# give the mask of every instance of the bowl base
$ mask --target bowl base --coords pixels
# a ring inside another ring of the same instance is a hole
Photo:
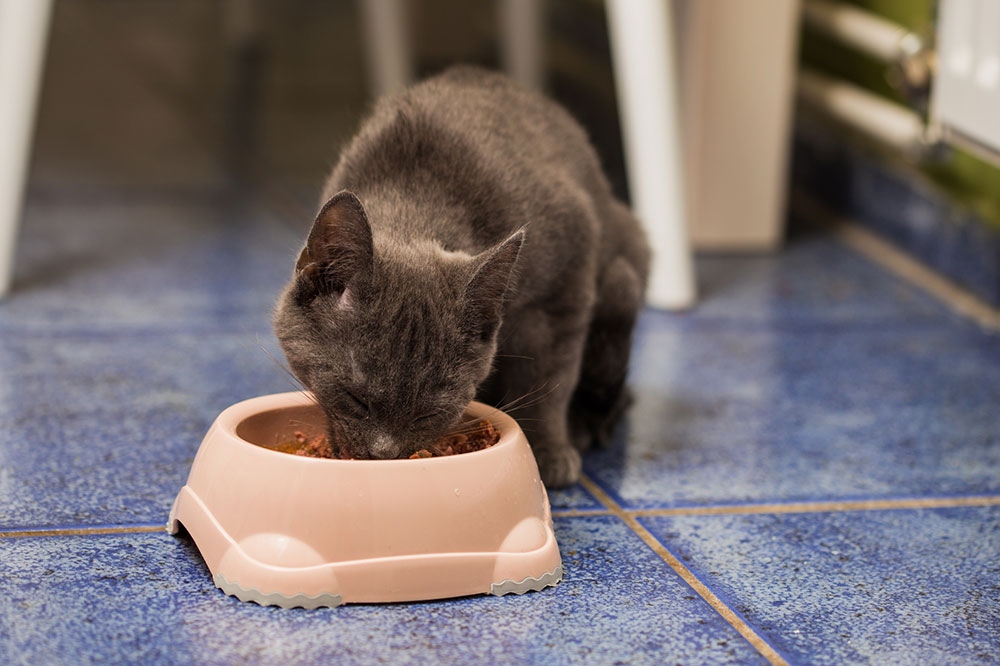
[[[237,583],[228,581],[222,574],[216,573],[213,577],[213,581],[217,587],[229,596],[234,596],[243,602],[253,602],[263,606],[278,606],[284,608],[291,608],[300,607],[306,609],[312,609],[324,607],[331,608],[344,604],[340,594],[321,593],[313,597],[302,594],[291,596],[284,595],[280,593],[264,593],[255,588],[245,588]]]
[[[227,580],[223,575],[215,573],[212,580],[218,588],[226,594],[245,602],[252,602],[262,606],[278,606],[284,608],[300,607],[309,610],[322,607],[333,608],[344,604],[342,596],[338,594],[325,593],[314,596],[302,594],[290,596],[275,592],[271,593],[264,593],[255,588],[245,588],[235,582]],[[502,596],[509,594],[520,595],[530,591],[539,591],[547,587],[553,587],[561,582],[563,574],[562,565],[558,564],[551,572],[546,572],[537,577],[527,577],[519,582],[509,578],[490,585],[489,595]]]
[[[492,583],[489,594],[496,596],[503,596],[509,594],[514,594],[519,595],[529,591],[539,591],[547,587],[554,586],[561,582],[563,575],[562,565],[558,564],[551,572],[542,573],[538,578],[528,577],[520,581],[515,581],[512,579],[506,579],[498,583]]]

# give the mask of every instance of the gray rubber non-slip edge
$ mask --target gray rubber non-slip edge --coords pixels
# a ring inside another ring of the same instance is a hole
[[[284,608],[300,607],[306,609],[325,607],[333,608],[343,604],[342,595],[325,593],[314,596],[300,594],[289,596],[275,592],[264,593],[255,588],[245,588],[235,582],[230,581],[217,572],[213,578],[215,585],[227,595],[234,596],[245,602],[253,602],[263,606],[278,606]],[[509,579],[491,585],[489,594],[499,596],[510,594],[523,594],[529,591],[538,591],[550,586],[554,586],[561,581],[563,574],[561,563],[550,572],[544,573],[538,577],[527,577],[520,581]]]
[[[529,591],[538,591],[549,586],[554,586],[561,581],[563,574],[562,564],[558,564],[551,572],[544,573],[540,576],[536,578],[532,577],[527,577],[520,581],[516,581],[509,579],[491,585],[490,594],[498,596],[509,594],[515,594],[519,595]]]
[[[237,583],[229,581],[220,574],[216,573],[213,578],[215,585],[228,595],[235,596],[242,601],[251,601],[263,606],[278,606],[284,608],[300,607],[306,609],[313,609],[321,607],[339,607],[343,602],[341,595],[337,594],[324,593],[314,596],[299,594],[292,596],[288,596],[275,592],[266,594],[255,588],[244,588]]]

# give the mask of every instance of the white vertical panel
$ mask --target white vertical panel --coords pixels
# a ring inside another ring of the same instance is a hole
[[[932,107],[933,120],[949,132],[954,132],[1000,153],[1000,0],[941,0],[938,27],[938,43],[939,65],[934,84]]]
[[[799,0],[686,0],[680,8],[681,94],[687,204],[691,238],[695,248],[757,250],[776,248],[782,239],[796,63],[799,10]]]
[[[646,228],[653,251],[648,297],[650,304],[660,308],[677,309],[691,307],[695,298],[694,274],[687,229],[675,64],[674,36],[671,7],[665,0],[607,0],[606,7],[617,95],[621,120],[630,194],[635,212]]]
[[[36,104],[42,70],[52,0],[0,0],[0,296],[4,295],[10,287],[13,269],[14,255],[32,139]]]

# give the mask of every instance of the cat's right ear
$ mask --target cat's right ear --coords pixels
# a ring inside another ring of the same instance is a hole
[[[335,295],[343,297],[362,279],[367,276],[372,266],[374,254],[371,227],[364,207],[356,195],[348,191],[341,191],[332,197],[322,208],[316,218],[296,265],[296,278],[299,285],[299,301],[309,301],[320,295]]]
[[[481,254],[476,268],[466,288],[463,299],[465,304],[465,328],[471,337],[481,342],[489,341],[496,332],[499,326],[502,314],[504,297],[511,285],[516,262],[526,233],[521,228],[497,246]]]

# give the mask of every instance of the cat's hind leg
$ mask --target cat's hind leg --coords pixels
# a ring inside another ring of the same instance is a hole
[[[579,381],[570,403],[569,418],[572,440],[577,450],[584,451],[594,444],[605,446],[615,425],[628,405],[630,397],[625,385],[634,324],[643,301],[644,274],[639,272],[645,267],[637,267],[624,256],[619,255],[607,267],[600,278],[596,302],[585,345]]]

